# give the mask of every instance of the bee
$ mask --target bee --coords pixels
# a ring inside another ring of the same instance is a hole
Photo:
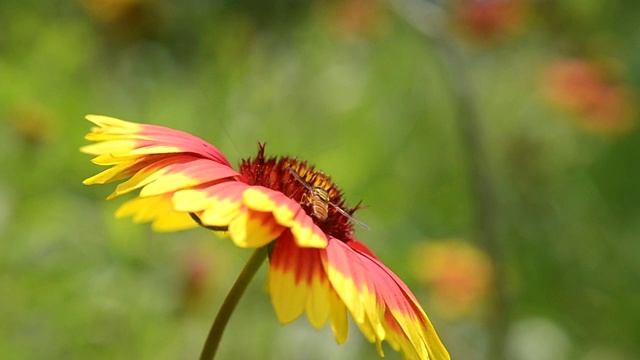
[[[312,186],[305,181],[293,168],[288,167],[289,170],[298,182],[299,181],[308,191],[308,193],[304,194],[302,200],[302,204],[311,206],[313,218],[314,217],[322,222],[328,218],[329,206],[333,207],[335,209],[341,214],[351,221],[368,230],[371,230],[367,225],[352,216],[335,204],[330,201],[330,197],[328,193],[324,188],[316,186]]]

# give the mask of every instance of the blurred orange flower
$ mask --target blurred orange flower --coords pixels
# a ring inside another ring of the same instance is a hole
[[[109,36],[117,38],[123,41],[134,41],[154,35],[161,24],[161,19],[158,4],[152,0],[80,0],[80,4],[91,17],[105,27]]]
[[[39,102],[25,100],[14,103],[9,108],[6,117],[7,123],[17,139],[21,140],[23,143],[35,146],[52,142],[56,137],[57,130],[55,125],[57,124],[55,117],[52,111]]]
[[[555,61],[547,66],[543,79],[543,92],[549,102],[560,109],[578,115],[575,119],[579,125],[591,131],[609,133],[621,132],[629,129],[634,125],[635,109],[632,103],[631,92],[629,88],[609,75],[605,69],[598,67],[595,63],[582,59],[572,59],[568,58]]]
[[[451,241],[424,242],[417,245],[413,252],[412,268],[418,279],[429,286],[432,296],[432,305],[440,311],[446,317],[459,317],[467,314],[487,296],[492,279],[492,266],[487,255],[469,243],[458,240]]]
[[[493,40],[514,34],[523,26],[526,13],[528,8],[526,0],[456,0],[453,5],[452,10],[452,19],[455,26],[467,35],[477,40]]]
[[[328,7],[327,12],[330,18],[331,27],[341,35],[353,35],[369,37],[374,37],[382,34],[389,30],[389,17],[385,7],[380,2],[373,0],[340,0],[331,2],[319,2],[318,6],[321,8]]]

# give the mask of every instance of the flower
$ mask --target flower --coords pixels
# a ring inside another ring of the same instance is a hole
[[[446,316],[454,318],[466,315],[487,297],[490,290],[493,272],[490,260],[486,254],[467,242],[455,240],[453,241],[442,241],[418,244],[413,252],[412,266],[417,277],[431,287],[433,306]]]
[[[347,310],[368,340],[376,343],[379,354],[383,355],[381,343],[386,341],[408,359],[450,359],[449,355],[424,311],[408,287],[363,244],[353,237],[352,215],[358,207],[346,208],[340,191],[327,176],[300,160],[286,157],[265,157],[265,145],[260,145],[257,156],[243,161],[236,172],[219,150],[201,139],[183,132],[159,126],[132,123],[104,116],[88,115],[86,119],[97,125],[85,138],[96,143],[82,147],[81,151],[95,156],[93,162],[110,168],[83,181],[88,185],[127,179],[116,187],[109,199],[140,189],[139,196],[125,203],[115,212],[117,217],[132,216],[135,222],[151,222],[154,229],[162,231],[175,231],[200,225],[216,231],[226,231],[235,246],[246,248],[269,246],[270,260],[267,288],[278,319],[284,325],[304,314],[315,328],[320,328],[328,321],[338,343],[345,342],[348,332]],[[328,201],[313,197],[316,191],[328,197]],[[326,207],[326,217],[317,207]]]
[[[554,61],[548,65],[543,77],[543,89],[545,97],[550,103],[558,108],[577,115],[574,120],[577,124],[590,131],[602,133],[621,133],[631,129],[635,126],[635,118],[637,111],[633,104],[633,95],[622,79],[618,79],[607,72],[605,68],[597,66],[593,61],[577,58],[568,58]]]

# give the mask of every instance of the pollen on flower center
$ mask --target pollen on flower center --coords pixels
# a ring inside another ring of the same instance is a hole
[[[259,144],[258,155],[254,158],[242,160],[239,171],[245,178],[249,185],[260,185],[282,193],[300,204],[305,211],[322,231],[338,239],[345,241],[350,238],[353,231],[353,226],[350,221],[350,217],[359,207],[345,208],[341,192],[328,176],[320,172],[315,171],[313,167],[304,162],[294,158],[286,157],[265,157],[265,144]]]

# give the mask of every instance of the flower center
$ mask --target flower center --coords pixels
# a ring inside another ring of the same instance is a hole
[[[313,166],[294,158],[284,157],[265,157],[265,144],[259,144],[258,155],[254,158],[242,160],[239,171],[245,178],[248,185],[260,185],[282,193],[300,204],[305,211],[322,231],[340,240],[345,241],[351,238],[353,227],[350,220],[357,221],[350,216],[360,207],[346,208],[342,197],[342,193],[327,175],[320,172],[315,171]]]

